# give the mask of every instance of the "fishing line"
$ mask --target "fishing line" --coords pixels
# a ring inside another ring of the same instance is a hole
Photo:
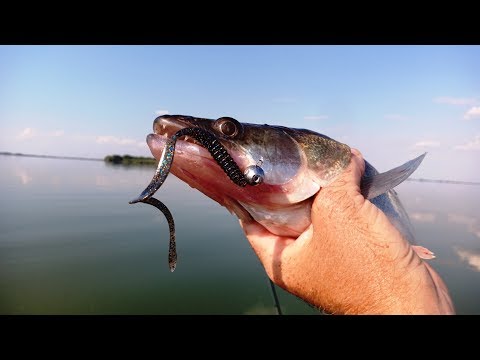
[[[273,297],[277,315],[282,315],[282,313],[279,301],[277,294],[275,285],[271,279],[270,278],[268,279],[269,281]]]

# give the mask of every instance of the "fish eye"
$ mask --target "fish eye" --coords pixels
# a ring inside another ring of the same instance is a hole
[[[220,126],[222,133],[228,136],[232,136],[234,135],[236,131],[236,127],[235,126],[232,122],[228,121],[224,121]]]
[[[218,131],[223,135],[228,137],[231,138],[237,137],[241,132],[242,128],[241,124],[236,120],[230,117],[222,117],[218,119],[217,119],[214,124],[214,128]]]

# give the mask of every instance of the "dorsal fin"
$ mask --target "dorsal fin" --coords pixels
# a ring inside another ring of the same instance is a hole
[[[367,199],[372,199],[382,194],[395,187],[407,179],[418,167],[426,155],[426,152],[415,159],[411,160],[400,166],[392,169],[386,172],[367,177],[362,177],[360,186],[362,195]]]

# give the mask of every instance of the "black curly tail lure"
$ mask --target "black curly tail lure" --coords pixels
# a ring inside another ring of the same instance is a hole
[[[175,238],[175,229],[173,217],[167,207],[159,200],[152,197],[165,181],[170,171],[174,156],[176,142],[180,137],[189,136],[198,141],[201,145],[207,149],[215,160],[233,182],[239,186],[244,188],[247,184],[254,185],[259,184],[263,179],[263,171],[258,165],[251,166],[246,169],[247,176],[242,172],[236,163],[223,146],[212,133],[200,128],[185,128],[176,132],[171,138],[167,140],[163,153],[151,182],[139,196],[128,203],[133,204],[140,202],[146,203],[156,207],[164,214],[168,222],[170,233],[169,254],[168,259],[170,271],[174,271],[176,267],[177,256]],[[250,176],[253,167],[256,171]]]

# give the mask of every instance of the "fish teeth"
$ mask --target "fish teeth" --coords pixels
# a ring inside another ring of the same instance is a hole
[[[187,135],[186,134],[182,140],[193,144],[201,146],[201,144],[194,138],[190,136]]]

